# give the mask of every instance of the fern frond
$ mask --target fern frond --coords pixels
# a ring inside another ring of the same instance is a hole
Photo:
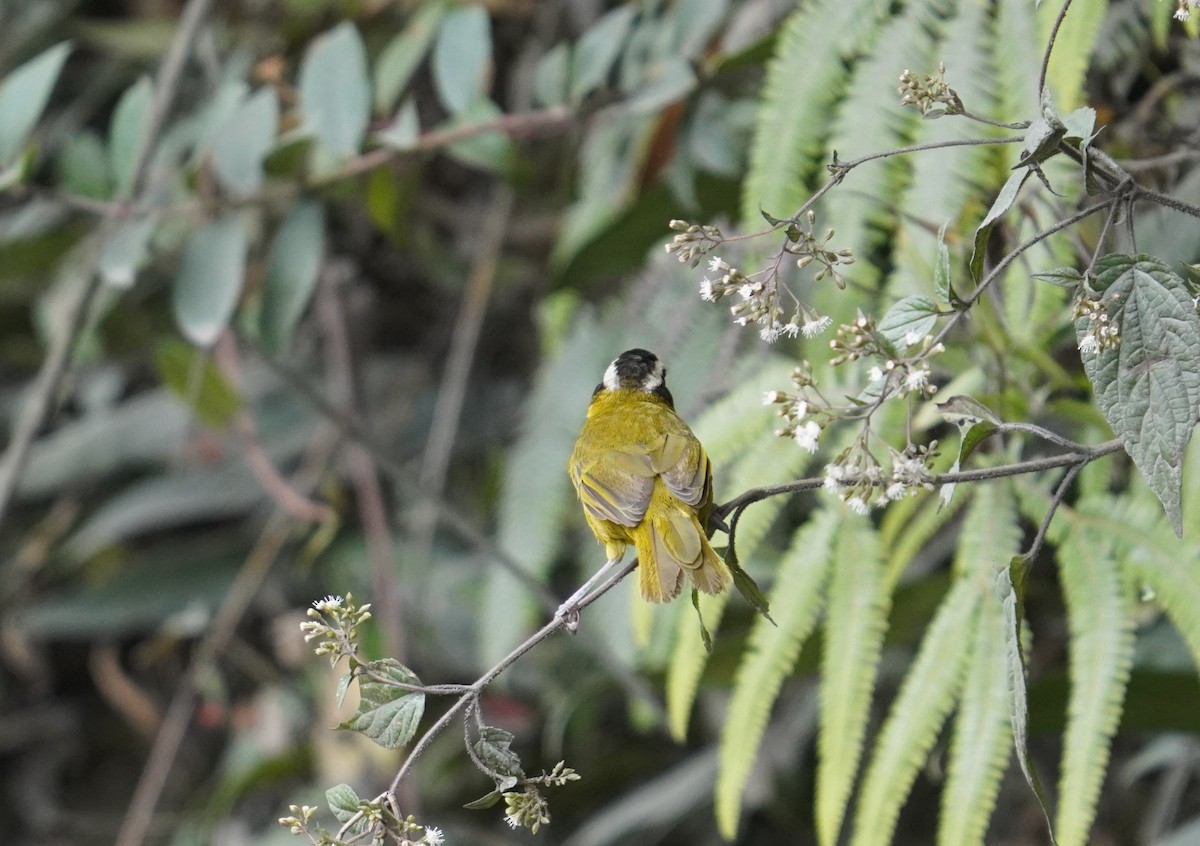
[[[1002,479],[991,484],[976,486],[968,514],[964,520],[955,556],[954,571],[957,576],[974,578],[989,586],[995,567],[1006,565],[1013,555],[1018,554],[1021,535],[1016,508],[1010,485]]]
[[[891,600],[883,580],[882,553],[875,530],[864,520],[848,519],[843,522],[835,554],[836,563],[830,583],[821,674],[822,681],[818,747],[819,759],[816,789],[816,815],[818,842],[824,846],[836,844],[858,768]]]
[[[907,567],[937,531],[951,521],[970,500],[971,490],[961,490],[948,505],[941,507],[939,492],[924,492],[891,505],[886,510],[881,526],[881,543],[887,551],[885,562],[885,581],[890,591],[898,582]]]
[[[996,72],[997,111],[992,116],[1004,122],[1017,122],[1031,119],[1039,114],[1037,88],[1043,49],[1045,41],[1039,39],[1034,6],[1024,0],[997,0],[991,44],[992,62]],[[1012,151],[1008,165],[1014,164],[1021,151]]]
[[[978,626],[951,745],[947,782],[943,790],[938,835],[938,846],[982,846],[1004,771],[1012,751],[1012,730],[1009,712],[1008,671],[1004,631],[1005,619],[1002,606],[994,591],[986,589],[982,593]]]
[[[1119,721],[1133,657],[1133,622],[1131,602],[1122,580],[1112,538],[1088,526],[1075,525],[1058,548],[1059,571],[1066,604],[1070,636],[1069,673],[1071,684],[1055,829],[1059,846],[1082,846],[1087,840],[1108,761],[1111,742]]]
[[[737,456],[745,452],[748,447],[764,438],[770,439],[776,420],[771,409],[761,407],[761,397],[768,390],[786,389],[791,385],[790,376],[795,363],[777,355],[773,355],[754,365],[754,371],[738,382],[736,388],[707,408],[691,427],[704,445],[713,464],[717,499],[742,491],[723,482],[729,474],[729,468]]]
[[[1047,73],[1047,83],[1053,95],[1056,107],[1063,115],[1079,107],[1084,78],[1090,63],[1090,58],[1105,19],[1109,0],[1078,0],[1073,3],[1058,33]],[[1044,2],[1037,8],[1038,44],[1045,45],[1061,8],[1061,3]]]
[[[790,673],[803,644],[813,629],[824,598],[824,586],[834,559],[831,553],[835,535],[842,517],[835,509],[825,509],[814,514],[796,534],[789,548],[781,558],[775,584],[768,597],[776,624],[757,616],[738,668],[720,742],[718,779],[715,788],[716,817],[720,831],[727,840],[734,839],[742,803],[742,791],[758,752],[769,715],[785,677]]]
[[[948,714],[960,695],[977,619],[977,611],[982,593],[980,580],[960,577],[950,590],[931,622],[912,665],[905,677],[876,743],[857,806],[852,846],[890,843],[900,809]]]
[[[827,132],[827,114],[842,90],[846,75],[845,60],[851,52],[865,47],[889,4],[883,0],[817,0],[794,13],[784,26],[777,43],[776,52],[768,66],[751,149],[749,170],[743,182],[742,223],[749,228],[760,224],[760,208],[781,217],[792,214],[805,200],[810,172],[825,153],[822,142]]]
[[[675,647],[668,666],[665,691],[669,725],[673,737],[681,741],[685,738],[692,706],[708,655],[696,630],[696,621],[691,614],[684,613],[678,616],[675,634]],[[776,438],[764,432],[745,454],[721,474],[726,482],[716,481],[719,490],[740,492],[756,486],[780,483],[797,477],[811,457],[791,440]],[[738,557],[744,567],[748,564],[771,524],[787,500],[777,496],[755,504],[747,509],[739,521],[736,537]],[[718,630],[720,620],[732,590],[718,596],[701,596],[700,609],[707,628],[714,633]]]

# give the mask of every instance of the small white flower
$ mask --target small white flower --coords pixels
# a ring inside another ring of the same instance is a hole
[[[905,378],[905,386],[907,390],[914,391],[922,389],[928,384],[929,371],[922,367],[917,367],[909,371]]]
[[[1080,340],[1078,346],[1081,353],[1085,355],[1094,354],[1100,351],[1100,344],[1097,336],[1093,333],[1089,332]]]
[[[802,420],[807,415],[808,407],[807,401],[800,399],[793,404],[791,415],[797,421]]]
[[[1173,17],[1178,21],[1182,22],[1187,21],[1190,17],[1190,9],[1182,5],[1173,13]]]
[[[814,421],[809,420],[797,428],[793,437],[799,445],[810,453],[815,453],[818,445],[818,440],[821,430],[819,425]]]
[[[712,280],[706,277],[705,277],[700,286],[700,295],[702,300],[707,301],[715,301],[716,297]]]
[[[895,501],[904,497],[908,490],[908,486],[898,480],[890,484],[886,489],[884,495],[888,501]]]
[[[515,814],[508,814],[505,819],[510,828],[514,830],[520,828],[521,824],[519,820]]]
[[[835,493],[841,488],[841,480],[844,474],[843,468],[839,465],[831,464],[826,466],[824,472],[823,487],[827,492]]]
[[[745,283],[738,288],[739,295],[745,300],[750,300],[756,295],[756,286],[750,283]]]
[[[812,338],[820,334],[831,325],[832,321],[830,317],[826,316],[821,316],[814,319],[806,321],[803,325],[801,330],[805,338]]]
[[[870,509],[868,504],[861,496],[854,496],[845,501],[847,505],[855,514],[864,515],[868,514]]]
[[[877,366],[873,366],[868,372],[868,380],[871,382],[877,382],[882,380],[884,376],[882,369]]]
[[[426,827],[423,842],[427,846],[440,846],[444,841],[443,831],[436,827]]]
[[[719,256],[713,256],[709,261],[708,265],[710,272],[716,272],[728,269],[730,269],[730,265],[726,264]]]
[[[781,401],[783,397],[780,391],[772,390],[764,393],[762,400],[764,405],[768,406]]]
[[[341,596],[328,595],[322,599],[314,601],[313,606],[318,612],[326,612],[342,607],[343,600]]]
[[[745,316],[735,318],[735,324],[742,326],[746,326],[749,322],[749,318]]]
[[[781,333],[786,335],[792,338],[796,338],[799,334],[802,328],[797,324],[793,322],[789,322],[781,328]]]
[[[904,343],[906,347],[914,345],[920,342],[924,336],[916,331],[908,331],[904,337]]]
[[[776,326],[764,326],[760,331],[760,338],[767,343],[773,343],[778,339],[780,332]]]

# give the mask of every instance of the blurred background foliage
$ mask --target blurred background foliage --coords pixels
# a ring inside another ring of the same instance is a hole
[[[646,346],[667,361],[673,394],[714,458],[718,500],[820,468],[792,442],[772,437],[775,420],[759,399],[827,341],[764,343],[695,295],[702,275],[663,253],[670,218],[760,229],[759,209],[788,216],[821,184],[830,149],[842,158],[980,132],[899,108],[894,85],[901,70],[932,71],[939,60],[970,110],[1003,122],[1032,118],[1044,40],[1057,9],[1017,0],[805,0],[389,2],[385,0],[243,0],[202,10],[173,84],[162,85],[171,50],[202,3],[170,0],[6,0],[0,17],[0,411],[13,459],[29,397],[46,401],[0,529],[0,834],[30,844],[131,842],[126,811],[163,724],[183,729],[158,779],[162,797],[140,813],[147,843],[295,843],[274,821],[290,803],[317,804],[327,786],[344,781],[373,796],[392,778],[400,758],[330,729],[347,714],[332,707],[337,675],[305,650],[297,625],[312,598],[349,591],[375,605],[367,652],[398,657],[427,683],[470,681],[523,638],[600,560],[566,483],[565,462],[601,369],[623,348]],[[705,602],[705,621],[720,634],[706,657],[688,603],[650,610],[624,585],[587,611],[578,637],[554,637],[508,671],[483,700],[490,721],[514,732],[528,771],[566,759],[584,780],[552,794],[553,824],[538,836],[552,843],[721,843],[719,829],[745,844],[834,842],[855,781],[865,734],[874,737],[926,630],[972,551],[1019,542],[1018,509],[1036,529],[1040,489],[1004,491],[938,511],[936,495],[894,505],[875,532],[846,530],[813,497],[775,498],[748,511],[738,531],[741,560],[793,617],[776,638],[740,600]],[[1163,619],[1145,596],[1127,631],[1130,682],[1089,744],[1115,742],[1106,780],[1080,790],[1087,842],[1186,844],[1200,839],[1198,620]],[[961,269],[973,232],[1019,153],[1013,144],[886,160],[860,169],[818,211],[858,257],[849,291],[815,287],[813,303],[838,322],[930,288],[940,225]],[[1063,113],[1086,102],[1098,110],[1104,148],[1121,159],[1197,148],[1199,52],[1164,2],[1078,0],[1051,65],[1051,86]],[[977,392],[1014,419],[1052,419],[1082,439],[1104,437],[1064,314],[1066,294],[1015,269],[971,341],[949,351],[955,392]],[[816,810],[817,662],[835,667],[817,627],[822,576],[782,568],[807,547],[834,561],[831,597],[855,598],[845,561],[880,561],[875,612],[863,633],[865,681],[846,676],[849,731],[821,754],[845,763]],[[1035,568],[1027,612],[1037,639],[1030,690],[1031,752],[1049,773],[1057,769],[1067,702],[1068,627],[1053,566]],[[510,843],[529,837],[461,804],[489,790],[452,731],[435,744],[400,798],[457,843]],[[1090,498],[1052,541],[1083,555],[1086,517],[1142,525],[1182,568],[1168,583],[1195,591],[1196,511],[1178,548],[1143,490],[1111,468],[1084,474]],[[933,842],[949,753],[937,722],[897,772],[912,785],[889,805],[897,844]],[[991,780],[961,842],[1043,843],[1045,826],[1018,768],[983,762]],[[1150,211],[1136,220],[1140,248],[1169,262],[1200,257],[1195,220]],[[1035,192],[1003,232],[1009,245],[1054,220],[1058,199]],[[1138,176],[1194,199],[1200,172],[1185,155]],[[1034,268],[1067,264],[1082,230],[1033,250]],[[49,391],[35,376],[65,338],[73,361]],[[921,433],[954,441],[932,413],[917,416]],[[753,265],[753,241],[732,257]]]

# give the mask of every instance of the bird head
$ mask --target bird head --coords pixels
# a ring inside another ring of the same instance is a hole
[[[673,407],[673,399],[665,383],[666,367],[655,354],[643,349],[635,348],[621,353],[606,369],[601,384],[597,386],[594,395],[604,391],[633,390],[656,396]]]

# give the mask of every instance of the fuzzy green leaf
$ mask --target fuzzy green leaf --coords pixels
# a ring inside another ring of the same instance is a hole
[[[1110,254],[1098,260],[1095,287],[1107,305],[1109,321],[1119,327],[1121,338],[1116,349],[1081,353],[1085,370],[1093,385],[1099,407],[1154,493],[1158,496],[1177,534],[1182,532],[1181,500],[1182,462],[1200,408],[1200,323],[1187,284],[1166,265],[1151,257]],[[1090,317],[1076,319],[1076,333],[1081,342],[1094,328]]]
[[[193,232],[186,243],[173,289],[173,302],[176,319],[183,334],[197,346],[207,347],[214,343],[228,324],[242,289],[248,241],[245,224],[239,212],[229,212],[211,223]]]
[[[836,548],[826,613],[826,633],[823,652],[816,795],[816,824],[819,843],[825,846],[836,844],[858,768],[891,600],[883,580],[882,553],[875,530],[866,521],[855,519],[843,521]]]
[[[98,263],[98,271],[106,284],[118,290],[126,290],[132,287],[139,269],[145,261],[150,242],[159,222],[159,216],[154,213],[139,217],[132,217],[122,222],[108,238],[101,253]]]
[[[287,353],[293,331],[313,295],[324,256],[325,230],[324,206],[320,200],[308,199],[295,204],[280,227],[271,248],[264,287],[263,301],[259,317],[261,338],[265,348],[277,357]]]
[[[404,689],[359,675],[360,703],[355,716],[340,725],[337,728],[360,732],[384,748],[397,749],[407,744],[414,736],[424,708],[425,694]],[[371,662],[368,666],[370,670],[396,682],[409,685],[421,685],[420,681],[415,674],[393,659],[386,658]]]
[[[0,83],[0,169],[5,168],[16,160],[43,111],[72,47],[64,41],[52,47],[8,73]]]
[[[937,301],[948,305],[958,299],[952,285],[949,250],[945,242],[945,235],[948,224],[948,220],[939,228],[936,254],[934,264],[934,290]]]
[[[986,256],[986,247],[992,231],[996,223],[1013,205],[1020,189],[1031,173],[1030,169],[1022,168],[1009,176],[994,202],[975,232],[973,252],[970,262],[970,268],[973,280],[977,283],[981,281],[983,266]]]
[[[326,801],[331,812],[339,823],[345,823],[357,813],[360,800],[354,789],[348,784],[342,783],[326,790]]]
[[[346,21],[316,38],[310,46],[301,65],[298,81],[300,101],[307,127],[329,151],[341,156],[352,156],[360,150],[370,115],[371,96],[365,48],[361,36],[353,23]]]
[[[1077,288],[1084,278],[1080,271],[1072,267],[1060,267],[1050,270],[1032,274],[1033,278],[1041,280],[1071,290]]]
[[[824,599],[824,586],[835,559],[831,553],[841,516],[836,510],[826,509],[815,514],[795,536],[788,550],[781,558],[770,600],[779,608],[777,626],[762,618],[756,620],[737,672],[720,745],[718,778],[715,789],[716,813],[719,829],[727,840],[734,840],[741,808],[742,792],[760,745],[770,712],[786,676],[791,670],[802,646],[814,627]]]
[[[1055,829],[1059,846],[1082,846],[1087,843],[1109,758],[1110,744],[1118,726],[1133,657],[1133,612],[1119,568],[1112,539],[1089,527],[1074,527],[1058,549],[1059,571],[1066,603],[1069,632],[1069,673],[1071,681]]]
[[[431,59],[432,74],[439,99],[448,112],[453,115],[461,113],[487,93],[487,80],[492,59],[492,38],[490,17],[482,5],[469,3],[455,7],[445,15],[438,30]]]
[[[899,357],[907,347],[919,343],[926,335],[930,334],[938,318],[938,306],[932,299],[922,296],[906,296],[896,302],[880,320],[878,326],[878,331],[892,346]]]
[[[261,187],[263,180],[262,161],[274,145],[279,117],[278,101],[273,87],[264,86],[235,110],[215,134],[211,148],[214,170],[223,187],[235,196],[247,196],[257,192]]]
[[[472,745],[476,756],[489,769],[489,774],[500,779],[502,790],[514,786],[517,781],[525,775],[518,756],[510,747],[514,738],[513,734],[500,728],[485,725],[480,727],[478,739]]]
[[[115,106],[109,127],[109,141],[108,146],[111,170],[115,183],[117,196],[128,197],[134,188],[133,184],[135,160],[140,150],[146,127],[146,122],[153,94],[152,85],[148,77],[143,76],[122,94]]]

